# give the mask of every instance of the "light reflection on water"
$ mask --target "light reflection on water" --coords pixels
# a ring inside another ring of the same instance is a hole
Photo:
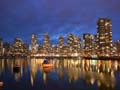
[[[4,82],[4,86],[2,87],[0,87],[1,88],[4,90],[34,90],[32,89],[39,90],[45,90],[49,89],[56,90],[91,90],[89,89],[96,90],[115,90],[120,89],[120,84],[119,86],[120,80],[120,62],[117,60],[112,61],[110,60],[83,60],[63,59],[60,60],[56,59],[50,59],[50,61],[53,66],[54,67],[47,68],[43,68],[42,65],[43,59],[33,59],[29,60],[19,59],[14,60],[12,59],[6,60],[2,59],[1,61],[0,59],[0,80]],[[17,72],[12,69],[16,66],[19,66],[20,68]]]

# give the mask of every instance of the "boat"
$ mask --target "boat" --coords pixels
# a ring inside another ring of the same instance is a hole
[[[45,59],[42,64],[43,68],[52,68],[53,66],[52,62],[51,64],[49,60]]]
[[[2,87],[4,83],[1,81],[0,82],[0,87]]]

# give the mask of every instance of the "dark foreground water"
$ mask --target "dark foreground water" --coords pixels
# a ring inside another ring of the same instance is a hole
[[[42,68],[44,67],[42,65],[43,59],[33,59],[29,60],[19,59],[10,59],[6,60],[2,59],[0,61],[0,82],[1,80],[4,84],[4,85],[0,87],[0,90],[120,90],[120,62],[117,60],[112,61],[110,60],[96,60],[98,61],[92,60],[81,60],[63,59],[59,60],[55,59],[51,59],[50,61],[53,66],[53,67]],[[13,68],[15,67],[18,66],[18,68],[17,69]]]

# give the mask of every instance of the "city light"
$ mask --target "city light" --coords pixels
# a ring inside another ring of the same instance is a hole
[[[89,33],[84,33],[83,36],[83,40],[80,38],[70,33],[67,38],[67,44],[65,44],[65,40],[63,36],[60,36],[58,40],[60,42],[56,45],[52,45],[50,41],[50,37],[48,33],[45,33],[44,37],[43,46],[42,44],[38,44],[38,37],[36,34],[32,34],[31,39],[31,44],[29,45],[23,42],[21,38],[15,38],[13,43],[12,45],[8,43],[3,43],[3,41],[1,37],[0,40],[0,55],[1,57],[5,56],[9,57],[15,56],[19,57],[23,56],[32,57],[68,57],[89,57],[94,58],[103,57],[101,56],[107,57],[120,56],[120,40],[119,40],[115,43],[113,43],[112,36],[112,23],[110,19],[106,18],[99,18],[97,22],[97,31],[95,35],[93,35]]]

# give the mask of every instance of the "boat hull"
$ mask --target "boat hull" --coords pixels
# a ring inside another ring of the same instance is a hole
[[[43,64],[43,66],[42,64],[43,68],[49,68],[53,67],[53,64]]]

